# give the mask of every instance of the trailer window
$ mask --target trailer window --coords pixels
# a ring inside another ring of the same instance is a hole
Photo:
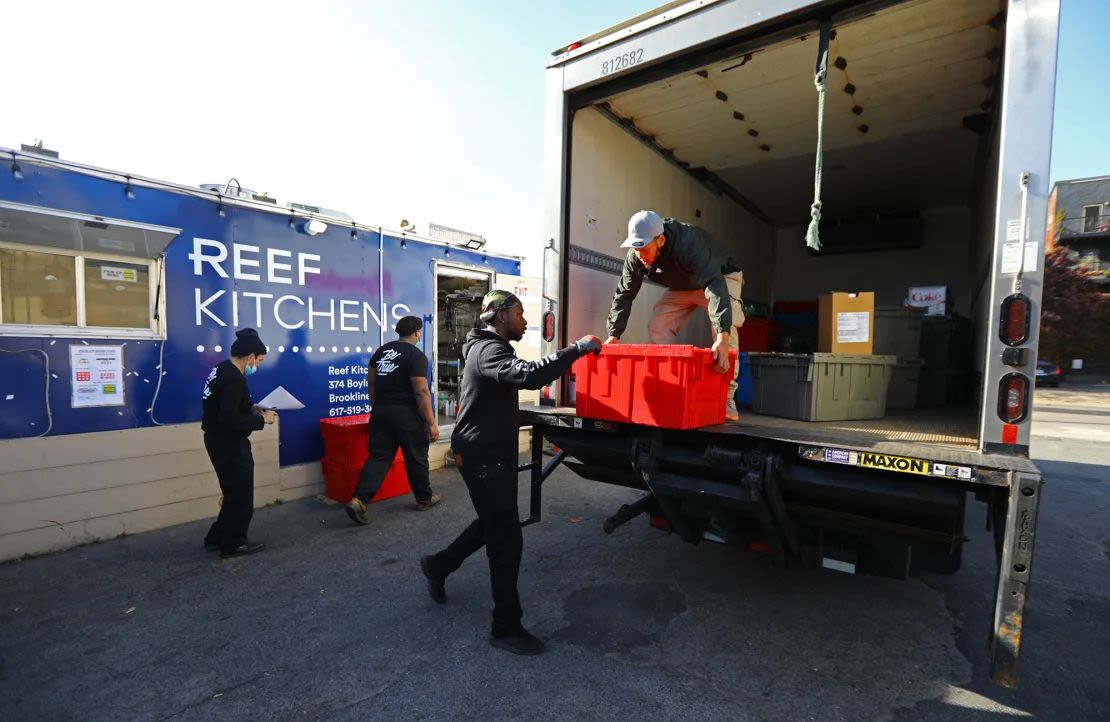
[[[59,252],[52,253],[15,246],[0,246],[0,333],[7,335],[68,335],[83,336],[156,335],[160,330],[156,315],[156,284],[151,281],[159,277],[157,262],[105,256]]]
[[[78,321],[75,262],[75,258],[44,253],[0,248],[0,319],[5,325],[12,324],[56,326],[76,326]]]
[[[149,269],[146,265],[120,263],[111,261],[86,258],[84,264],[86,315],[86,322],[88,326],[115,328],[151,328]]]

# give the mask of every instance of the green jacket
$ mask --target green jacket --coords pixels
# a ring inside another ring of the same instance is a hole
[[[633,302],[640,290],[645,278],[650,278],[673,290],[690,290],[703,289],[709,302],[708,311],[715,332],[732,332],[731,299],[723,276],[741,270],[732,252],[705,230],[667,217],[664,221],[665,244],[654,267],[650,269],[640,261],[633,249],[629,249],[607,321],[608,335],[620,338],[625,331]]]

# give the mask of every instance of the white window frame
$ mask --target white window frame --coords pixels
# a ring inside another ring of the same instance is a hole
[[[0,249],[64,256],[74,259],[77,312],[77,326],[4,323],[0,305],[0,336],[68,338],[164,340],[166,336],[164,264],[162,258],[148,259],[129,256],[99,253],[91,253],[34,245],[2,242]],[[148,270],[149,298],[148,310],[149,328],[132,328],[98,327],[85,325],[87,313],[87,300],[85,296],[84,263],[86,259],[113,262],[136,266],[146,265]]]

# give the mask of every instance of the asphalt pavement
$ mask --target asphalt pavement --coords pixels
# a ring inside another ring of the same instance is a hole
[[[601,521],[637,493],[585,481],[561,469],[546,484],[544,522],[526,529],[521,584],[527,626],[551,643],[545,655],[523,659],[492,648],[486,640],[490,605],[486,558],[476,555],[448,580],[448,604],[439,607],[427,597],[418,567],[419,555],[444,546],[473,516],[464,488],[454,469],[432,475],[446,502],[428,513],[415,511],[410,497],[374,504],[369,528],[353,528],[340,507],[311,499],[257,510],[251,536],[269,543],[267,552],[224,562],[201,550],[204,521],[0,566],[0,719],[164,720],[243,719],[493,719],[904,720],[1103,719],[1110,717],[1110,689],[1102,672],[1110,640],[1110,455],[1110,388],[1038,392],[1032,453],[1046,477],[1025,633],[1021,686],[1014,692],[990,683],[986,657],[995,572],[983,505],[969,503],[964,567],[953,576],[924,575],[905,582],[812,569],[776,569],[767,558],[708,543],[690,546],[637,520],[606,536]]]

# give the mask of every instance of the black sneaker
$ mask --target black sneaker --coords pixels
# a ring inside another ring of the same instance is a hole
[[[345,507],[346,512],[350,519],[357,524],[362,525],[368,525],[370,521],[367,512],[367,505],[358,498],[354,496]]]
[[[434,493],[426,500],[418,500],[416,504],[418,509],[422,511],[428,510],[439,504],[442,500],[442,495]]]
[[[428,591],[431,598],[438,604],[443,604],[446,602],[445,583],[445,577],[436,575],[431,572],[431,556],[426,555],[421,558],[420,564],[422,572],[426,578]]]
[[[514,632],[500,635],[492,634],[490,638],[491,645],[518,655],[531,656],[541,654],[545,648],[544,642],[524,629],[524,627]]]
[[[229,558],[254,554],[264,550],[266,545],[261,542],[248,542],[231,549],[223,549],[220,553],[220,558]]]

